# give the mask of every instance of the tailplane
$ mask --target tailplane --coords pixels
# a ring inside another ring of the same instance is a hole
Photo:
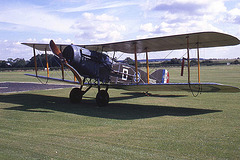
[[[150,75],[150,78],[156,80],[156,83],[169,83],[169,72],[165,69],[159,69],[157,70]]]

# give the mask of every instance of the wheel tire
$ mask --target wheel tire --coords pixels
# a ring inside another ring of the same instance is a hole
[[[107,91],[105,90],[100,90],[97,94],[96,98],[96,102],[99,107],[106,106],[109,102],[109,95]]]
[[[69,96],[71,103],[77,103],[81,102],[83,94],[83,91],[80,90],[80,88],[73,88],[71,91]]]

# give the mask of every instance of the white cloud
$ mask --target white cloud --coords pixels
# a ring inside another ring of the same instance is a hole
[[[94,15],[96,14],[86,12],[82,14],[83,18],[79,22],[75,23],[72,27],[73,28],[79,32],[79,34],[75,37],[80,40],[87,40],[93,43],[94,42],[102,42],[100,43],[119,40],[123,37],[121,33],[126,31],[126,27],[120,23],[119,22],[119,18],[111,15],[104,14],[98,15]]]
[[[86,12],[82,14],[85,19],[90,20],[94,19],[94,14],[92,13]]]
[[[214,31],[228,33],[235,35],[235,36],[240,35],[240,26],[239,28],[240,20],[240,10],[237,6],[229,11],[225,5],[225,0],[211,0],[213,1],[205,0],[198,1],[184,0],[150,0],[145,3],[147,5],[142,9],[144,9],[145,23],[141,23],[139,26],[139,35],[135,36],[138,38],[147,38],[152,37],[173,35],[180,34],[196,32],[209,31]],[[239,46],[234,46],[230,49],[212,48],[209,53],[206,49],[206,58],[214,57],[218,57],[225,58],[223,57],[235,58],[239,55],[238,50],[233,48],[237,48]],[[217,52],[213,52],[214,49]]]
[[[28,60],[33,56],[33,52],[32,48],[29,47],[21,44],[23,42],[8,40],[0,40],[0,54],[1,60],[6,60],[9,58],[14,58],[12,59],[21,58],[25,58],[23,59]],[[42,43],[47,44],[49,43],[51,39],[49,38],[38,39],[34,38],[29,38],[24,42],[33,43]],[[74,43],[73,42],[73,41],[69,39],[68,39],[57,38],[53,40],[57,43],[68,44]],[[39,53],[41,52],[37,52],[37,54]]]
[[[212,1],[206,0],[197,1],[187,0],[162,0],[160,1],[156,0],[154,1],[148,1],[148,3],[146,3],[145,11],[145,15],[150,17],[154,16],[156,18],[163,19],[166,21],[174,21],[172,22],[181,21],[185,21],[195,19],[199,19],[200,21],[203,17],[209,20],[215,20],[222,16],[222,14],[226,13],[226,8],[224,4],[224,0],[210,0]]]
[[[140,30],[142,30],[146,32],[155,32],[158,28],[159,30],[159,26],[155,25],[154,27],[152,23],[147,23],[145,24],[144,24],[140,26]]]
[[[1,60],[7,60],[9,58],[14,58],[12,59],[21,58],[25,58],[27,60],[31,58],[32,56],[32,49],[31,49],[28,47],[24,47],[21,43],[17,41],[1,40],[0,41],[0,50]]]
[[[33,43],[38,41],[34,38],[29,38],[25,41],[28,42],[33,42]]]
[[[103,14],[101,15],[96,16],[96,19],[102,21],[117,21],[120,19],[118,17],[110,16],[112,15]]]
[[[12,25],[13,30],[17,30],[15,26],[22,30],[26,30],[30,28],[38,28],[45,29],[51,31],[64,33],[69,32],[71,32],[70,27],[74,22],[74,20],[70,19],[66,19],[53,14],[49,11],[45,10],[39,6],[24,4],[20,5],[8,6],[4,8],[2,8],[0,16],[0,22],[3,23],[7,24]]]
[[[162,36],[179,34],[195,32],[206,31],[217,31],[221,32],[223,31],[215,27],[206,21],[199,21],[193,20],[191,21],[183,22],[171,23],[167,22],[163,22],[158,25],[154,25],[150,23],[144,24],[140,26],[140,30],[145,31],[145,33],[148,33],[147,35],[145,34],[144,38],[145,37],[150,37],[154,36],[154,37],[158,36]],[[142,36],[137,36],[140,37]]]
[[[186,0],[159,0],[151,1],[146,1],[145,14],[146,19],[153,21],[140,25],[140,31],[144,31],[150,35],[154,35],[156,36],[177,34],[193,32],[204,31],[222,31],[222,29],[219,29],[218,24],[223,19],[226,14],[227,10],[224,4],[224,0],[211,0],[213,1],[205,0],[198,1]]]
[[[116,21],[119,21],[119,18],[111,15],[105,14],[106,13],[99,15],[95,15],[92,13],[86,12],[82,14],[85,19],[89,21],[89,20],[94,21],[103,21],[101,22],[108,21],[114,21],[112,22]]]
[[[233,9],[228,12],[227,21],[231,21],[229,22],[234,23],[240,24],[240,8],[235,8]]]
[[[56,39],[53,39],[55,43],[64,44],[69,44],[74,43],[74,41],[70,39],[54,38]],[[36,42],[40,43],[49,44],[50,40],[52,40],[52,38],[44,38]]]
[[[99,1],[91,1],[91,3],[89,3],[82,5],[79,7],[74,7],[61,9],[58,11],[63,12],[68,12],[66,13],[73,12],[82,12],[98,10],[102,9],[106,9],[122,7],[130,6],[134,5],[138,5],[139,3],[139,1],[126,1],[128,2],[124,1],[112,1],[108,2],[110,1],[105,2]]]

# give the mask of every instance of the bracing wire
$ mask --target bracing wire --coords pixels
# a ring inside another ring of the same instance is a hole
[[[65,74],[69,77],[67,78],[73,79],[70,74],[72,72],[67,72],[70,70],[67,70],[64,66],[64,73],[67,73]],[[56,63],[57,63],[59,67],[61,67],[61,63],[60,65],[59,60],[58,62],[55,55],[54,57],[52,57]],[[57,76],[60,77],[62,76],[58,73],[60,72],[56,72]]]
[[[198,90],[196,94],[194,94],[194,92],[192,88],[191,83],[187,83],[189,84],[189,89],[190,89],[193,96],[193,97],[197,97],[198,95],[202,93],[202,86],[199,82],[198,86]],[[182,59],[187,53],[187,52],[180,58]],[[194,48],[197,44],[197,43],[194,45]]]
[[[193,89],[192,88],[191,83],[188,83],[189,87],[189,89],[190,89],[193,96],[193,97],[197,97],[200,93],[201,95],[202,90],[202,86],[199,82],[198,86],[198,90],[196,94],[195,94]],[[174,50],[170,51],[164,58],[164,61],[171,53],[172,55],[172,53]],[[181,57],[180,59],[184,58],[184,57],[187,53],[186,51]],[[155,69],[153,67],[153,70],[152,68],[150,72],[151,72]],[[197,44],[197,43],[193,46],[195,47]]]
[[[122,53],[118,58],[117,56],[117,60],[121,58],[122,57],[124,53]]]
[[[165,57],[164,60],[174,51],[175,50],[170,51]]]
[[[47,84],[48,82],[48,77],[46,81],[47,82],[44,82],[37,76],[38,81],[42,84]],[[39,60],[43,68],[44,69],[45,69],[41,59],[40,57]],[[37,52],[42,53],[40,51]],[[37,56],[36,57],[37,59]]]
[[[171,54],[173,54],[171,53],[175,50],[171,50],[163,59],[164,60]],[[154,71],[152,70],[156,69],[153,67],[150,71],[150,73]]]
[[[193,96],[193,97],[197,97],[198,95],[202,93],[202,85],[200,84],[198,84],[198,90],[196,94],[194,94],[194,92],[191,86],[191,83],[189,83],[189,89],[190,89]]]
[[[58,65],[60,68],[61,66],[61,64],[56,60],[56,56],[51,57],[53,58]],[[61,76],[57,71],[56,73],[60,78]]]

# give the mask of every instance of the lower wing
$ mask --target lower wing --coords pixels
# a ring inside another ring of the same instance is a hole
[[[220,84],[216,83],[189,83],[162,83],[150,84],[144,83],[142,84],[110,84],[109,87],[111,88],[122,89],[132,91],[182,91],[201,92],[220,92],[231,93],[240,92],[240,89],[236,87],[225,85]],[[66,80],[55,78],[43,76],[38,76],[31,74],[25,74],[25,75],[39,78],[52,80],[75,84],[79,84],[80,86],[80,83],[76,81]],[[84,85],[95,85],[97,84],[84,83]]]
[[[157,83],[155,84],[138,84],[120,85],[121,84],[115,85],[110,85],[110,87],[114,88],[127,90],[132,91],[182,91],[201,92],[227,92],[231,93],[240,92],[240,89],[236,87],[225,85],[220,84],[216,83],[189,83]]]

